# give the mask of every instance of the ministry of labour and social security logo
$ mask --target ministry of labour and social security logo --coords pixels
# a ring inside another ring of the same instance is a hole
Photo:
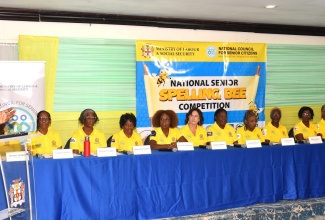
[[[25,201],[25,185],[23,181],[22,182],[21,178],[18,179],[14,179],[12,182],[14,183],[10,185],[9,193],[8,193],[10,197],[10,207],[17,207],[17,205],[22,205]]]
[[[26,132],[35,131],[36,129],[36,116],[35,116],[30,112],[26,109],[19,107],[15,107],[16,112],[14,116],[12,117],[10,121],[6,123],[6,131],[9,135],[11,133],[22,132]]]
[[[211,58],[213,58],[217,55],[218,51],[217,51],[216,47],[212,46],[208,46],[210,47],[207,47],[206,51],[206,55]]]
[[[147,44],[143,46],[142,45],[141,51],[142,49],[142,56],[146,58],[151,57],[154,55],[154,47],[151,45]]]

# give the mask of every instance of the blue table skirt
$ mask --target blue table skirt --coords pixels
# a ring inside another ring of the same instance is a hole
[[[283,147],[279,146],[250,149],[230,148],[226,150],[214,150],[196,149],[190,152],[161,152],[155,151],[150,155],[129,155],[101,158],[93,157],[55,160],[51,159],[34,159],[34,165],[37,209],[38,219],[149,219],[185,215],[213,211],[265,202],[273,202],[284,199],[299,199],[325,196],[325,145],[319,144],[317,145],[300,145]]]

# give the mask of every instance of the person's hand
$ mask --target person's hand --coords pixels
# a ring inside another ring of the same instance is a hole
[[[173,142],[171,143],[169,148],[176,148],[177,146],[176,142]]]
[[[12,107],[5,110],[1,111],[0,112],[0,124],[3,124],[10,120],[14,115],[16,112],[16,110]]]

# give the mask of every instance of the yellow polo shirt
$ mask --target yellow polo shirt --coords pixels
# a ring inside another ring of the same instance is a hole
[[[97,153],[97,148],[102,147],[107,147],[107,141],[103,132],[95,128],[93,128],[93,132],[89,135],[88,135],[84,132],[82,127],[73,133],[73,134],[70,141],[70,148],[73,149],[79,150],[79,152],[83,152],[84,150],[84,141],[86,136],[89,136],[91,153]]]
[[[58,132],[53,130],[51,130],[49,129],[46,135],[44,135],[38,131],[33,132],[32,134],[40,134],[40,136],[33,138],[31,138],[31,148],[33,155],[40,154],[52,154],[52,151],[57,149],[60,147],[62,147],[62,143],[61,138]]]
[[[271,122],[269,122],[265,127],[264,125],[263,131],[263,135],[264,133],[265,140],[270,140],[270,142],[281,142],[281,138],[288,138],[288,133],[286,127],[280,124],[278,128],[274,126],[273,126]]]
[[[150,140],[154,140],[158,143],[156,144],[170,144],[173,142],[177,142],[177,141],[182,135],[178,128],[169,128],[169,133],[167,137],[166,137],[161,128],[162,127],[157,127],[159,128],[154,128],[152,132],[151,133]]]
[[[305,140],[312,136],[318,136],[316,135],[320,132],[319,131],[316,125],[311,122],[309,122],[309,127],[306,127],[303,123],[302,121],[298,123],[294,126],[294,136],[296,136],[298,134],[303,134],[303,137]]]
[[[245,127],[241,127],[237,129],[236,134],[237,132],[238,142],[240,144],[246,144],[246,140],[260,140],[262,142],[266,141],[265,140],[264,136],[260,128],[256,127],[255,128],[253,131],[245,130]]]
[[[238,141],[238,139],[234,129],[231,125],[227,124],[225,125],[224,129],[220,128],[218,124],[215,122],[214,124],[209,127],[207,131],[208,141],[211,142],[225,141],[227,145],[231,145],[236,141]]]
[[[181,134],[186,138],[188,142],[192,142],[193,144],[193,146],[197,147],[201,145],[201,146],[205,146],[207,142],[207,133],[204,127],[197,125],[196,134],[194,135],[190,129],[188,125],[188,124],[184,126],[180,129]]]
[[[325,138],[325,120],[323,119],[322,119],[316,124],[318,125],[316,125],[318,129],[318,133],[321,133],[322,134],[322,138]]]
[[[115,148],[119,151],[131,151],[133,150],[133,146],[140,146],[143,144],[142,141],[141,135],[139,134],[134,130],[133,129],[132,135],[130,138],[126,136],[123,130],[120,130],[120,131],[114,134],[112,138],[111,145],[111,147],[117,147]]]

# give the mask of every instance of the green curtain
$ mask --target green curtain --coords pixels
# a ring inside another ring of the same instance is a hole
[[[281,122],[289,129],[300,120],[298,117],[298,110],[303,106],[309,106],[313,108],[315,114],[314,123],[317,123],[320,119],[320,109],[321,105],[325,104],[324,93],[325,95],[325,61],[325,46],[315,45],[297,45],[275,44],[268,44],[267,53],[267,67],[266,90],[266,114],[267,122],[269,119],[269,112],[272,107],[280,107],[282,110],[282,118]]]
[[[268,50],[267,57],[267,69],[266,92],[266,106],[293,106],[322,104],[325,102],[324,98],[325,90],[324,82],[325,82],[325,46],[293,45],[279,45],[269,44],[267,50]]]
[[[70,112],[79,111],[87,107],[95,109],[98,111],[124,111],[135,110],[135,103],[136,99],[135,94],[135,40],[129,40],[94,39],[80,38],[64,38],[60,37],[57,71],[57,78],[55,92],[54,107],[54,111],[59,112]]]

